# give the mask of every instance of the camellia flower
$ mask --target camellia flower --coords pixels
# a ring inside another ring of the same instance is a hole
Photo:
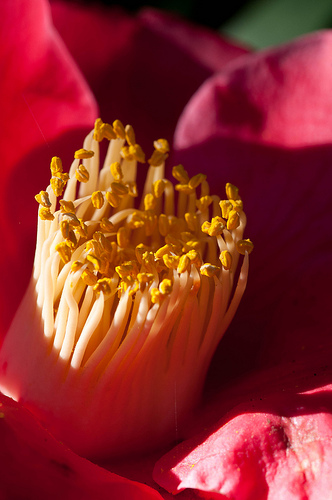
[[[189,439],[161,458],[162,451],[144,457],[128,455],[125,460],[105,463],[103,470],[79,457],[53,439],[23,407],[1,396],[0,429],[2,438],[1,455],[1,485],[3,496],[38,498],[56,498],[66,490],[68,498],[88,498],[92,491],[99,497],[161,498],[151,473],[155,462],[154,478],[163,488],[162,497],[170,498],[166,490],[183,498],[213,497],[273,499],[324,498],[331,489],[331,367],[330,302],[331,262],[329,234],[331,167],[331,137],[330,133],[331,33],[322,31],[276,49],[241,56],[236,60],[209,72],[220,72],[206,82],[187,105],[176,130],[171,165],[184,164],[191,177],[203,170],[216,193],[222,193],[226,179],[239,186],[249,218],[248,231],[256,246],[250,265],[250,280],[239,310],[223,339],[213,361],[205,389],[205,398],[193,418],[187,420],[180,437]],[[68,163],[67,149],[78,142],[69,137],[79,128],[85,128],[96,116],[95,104],[86,87],[80,87],[82,100],[77,104],[74,91],[68,101],[80,108],[85,102],[85,122],[70,113],[71,125],[67,128],[47,112],[42,122],[34,111],[39,98],[31,99],[38,80],[25,68],[36,68],[36,51],[23,42],[25,66],[13,63],[7,67],[21,84],[8,86],[5,95],[25,97],[25,116],[41,125],[48,124],[45,148],[36,149],[43,141],[39,131],[39,141],[31,125],[7,141],[5,175],[1,187],[3,193],[1,217],[6,265],[2,273],[2,303],[8,304],[8,316],[12,316],[22,294],[31,268],[22,256],[22,247],[29,256],[32,251],[32,229],[36,208],[30,201],[40,188],[40,180],[47,185],[47,174],[43,174],[46,157],[60,155]],[[71,37],[65,25],[75,18],[76,9],[71,7],[61,33],[98,97],[98,88],[109,89],[103,71],[98,72],[98,59],[79,56],[77,37]],[[71,87],[72,82],[82,82],[74,64],[66,54],[67,69],[53,74],[41,95],[57,96],[57,76],[62,75],[63,89]],[[124,75],[134,59],[131,44],[140,30],[130,21],[118,46],[123,48],[120,73]],[[135,107],[130,103],[124,122],[132,122],[139,137],[144,131],[144,151],[154,137],[169,137],[166,130],[153,135],[134,115]],[[154,14],[159,23],[154,24],[153,34],[166,40],[168,49],[181,47],[183,56],[190,45],[175,42],[180,26],[171,31],[174,44],[161,28],[166,25]],[[189,29],[186,40],[195,40],[192,72],[204,60],[197,37]],[[153,105],[144,107],[146,124],[163,122],[158,109]],[[89,35],[108,22],[105,15],[98,21],[97,11],[92,11]],[[60,12],[64,4],[54,4],[54,19],[61,32]],[[114,112],[104,113],[105,91],[100,96],[101,116],[114,116]],[[108,472],[105,468],[139,482],[131,482]],[[57,34],[52,30],[53,41],[63,50]],[[26,35],[30,30],[17,29],[14,34]],[[13,270],[22,277],[19,284],[13,278]],[[113,104],[120,107],[121,100],[113,95]],[[45,77],[40,63],[37,74]],[[4,126],[3,141],[10,129]],[[5,101],[9,125],[11,114]],[[10,61],[11,51],[1,60]],[[143,37],[146,47],[155,47]],[[23,479],[13,480],[13,471]],[[35,464],[42,473],[37,478]],[[82,43],[89,43],[87,37],[81,37]],[[46,46],[37,42],[38,51]],[[20,10],[16,26],[24,13]],[[123,94],[131,96],[128,86]]]

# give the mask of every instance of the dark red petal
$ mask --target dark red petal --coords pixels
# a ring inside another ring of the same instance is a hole
[[[0,394],[0,498],[11,499],[42,500],[46,499],[81,500],[95,498],[99,500],[108,499],[122,500],[128,498],[135,500],[157,500],[162,498],[156,491],[145,485],[118,476],[78,456],[57,441],[33,419],[32,415],[12,400]]]
[[[76,4],[58,1],[51,3],[54,22],[65,42],[87,79],[96,96],[101,109],[102,118],[107,122],[117,118],[133,125],[137,133],[137,140],[149,154],[153,140],[160,137],[166,137],[170,142],[178,118],[188,100],[204,80],[231,60],[245,53],[246,49],[236,46],[221,39],[218,34],[188,23],[169,14],[151,10],[144,10],[134,17],[116,8],[106,8],[90,5],[86,7]],[[80,31],[73,30],[72,26],[78,26]]]
[[[320,346],[331,348],[329,310],[331,295],[330,278],[331,260],[329,228],[332,205],[329,186],[332,182],[332,129],[325,111],[330,109],[332,102],[328,88],[332,83],[332,71],[327,59],[332,42],[331,32],[321,32],[281,48],[244,57],[230,65],[200,89],[186,108],[177,130],[176,141],[178,149],[175,160],[189,166],[194,174],[203,169],[213,186],[213,191],[223,196],[225,182],[232,182],[239,187],[249,221],[245,236],[252,239],[255,249],[251,255],[248,287],[237,315],[221,344],[216,364],[221,381],[255,367],[295,359]],[[277,109],[268,89],[275,88],[279,87]],[[267,131],[269,131],[269,141],[276,143],[284,141],[289,147],[268,144]],[[265,118],[256,122],[257,115]],[[315,76],[311,70],[315,63]],[[244,130],[251,130],[250,134],[244,134]],[[226,121],[233,116],[233,122]]]

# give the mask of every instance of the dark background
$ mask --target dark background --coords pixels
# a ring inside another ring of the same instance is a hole
[[[257,49],[286,42],[293,38],[315,30],[332,27],[332,0],[196,0],[149,0],[145,1],[139,0],[120,0],[116,2],[109,0],[67,0],[69,1],[90,4],[118,5],[130,11],[134,12],[144,6],[148,6],[175,12],[191,21],[219,31],[252,47]]]

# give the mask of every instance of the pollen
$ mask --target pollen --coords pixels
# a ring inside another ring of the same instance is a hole
[[[211,358],[236,311],[246,286],[253,243],[244,237],[246,218],[238,187],[226,183],[224,193],[212,193],[211,180],[204,173],[187,171],[182,164],[173,166],[171,179],[165,178],[165,165],[170,149],[168,140],[160,138],[153,142],[151,156],[145,156],[133,127],[116,120],[109,124],[99,118],[80,149],[79,143],[73,146],[74,158],[71,166],[64,166],[59,157],[52,157],[50,185],[34,197],[39,205],[38,231],[33,278],[25,302],[37,300],[39,314],[23,314],[22,325],[28,316],[36,322],[27,327],[31,334],[21,359],[13,366],[31,368],[32,383],[27,374],[23,383],[26,391],[21,400],[36,401],[42,393],[45,419],[52,415],[50,431],[84,456],[101,457],[122,452],[123,445],[139,449],[147,442],[161,443],[167,436],[174,440],[174,396],[181,395],[176,401],[179,418],[191,409],[197,400]],[[31,393],[39,379],[50,386],[48,390],[39,391],[35,399]],[[26,363],[24,357],[34,352],[34,341],[37,346],[35,363]],[[13,336],[13,345],[21,344],[21,328]],[[45,346],[45,354],[38,351],[40,345]]]

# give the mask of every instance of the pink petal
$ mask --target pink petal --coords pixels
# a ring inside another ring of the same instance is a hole
[[[205,83],[189,104],[180,121],[176,137],[176,147],[182,149],[202,142],[214,136],[225,137],[258,143],[295,147],[327,143],[331,140],[332,102],[330,91],[332,72],[330,61],[330,55],[332,48],[332,32],[324,31],[308,35],[288,44],[239,59]]]
[[[197,489],[205,498],[220,498],[224,496],[238,500],[248,500],[252,498],[259,500],[287,500],[303,498],[318,499],[325,498],[326,492],[332,489],[332,415],[332,385],[323,388],[300,394],[278,392],[259,401],[252,400],[235,408],[231,413],[202,435],[183,443],[162,458],[156,465],[154,473],[155,480],[173,494],[186,488]]]
[[[166,137],[170,142],[178,118],[188,100],[204,80],[231,60],[247,52],[246,49],[223,40],[218,35],[207,30],[191,24],[167,13],[146,9],[134,17],[117,8],[106,8],[92,5],[86,6],[60,1],[56,1],[51,4],[54,23],[97,97],[103,119],[110,121],[116,118],[133,125],[137,133],[137,140],[147,152],[151,150],[152,141],[160,137]],[[73,26],[79,26],[81,36],[77,36]]]
[[[10,399],[0,394],[0,436],[1,440],[0,455],[0,498],[12,499],[19,498],[39,500],[47,499],[80,500],[95,498],[99,500],[112,498],[121,500],[127,498],[135,500],[157,500],[162,498],[157,492],[149,487],[113,474],[78,456],[57,441],[33,419],[32,415]]]

